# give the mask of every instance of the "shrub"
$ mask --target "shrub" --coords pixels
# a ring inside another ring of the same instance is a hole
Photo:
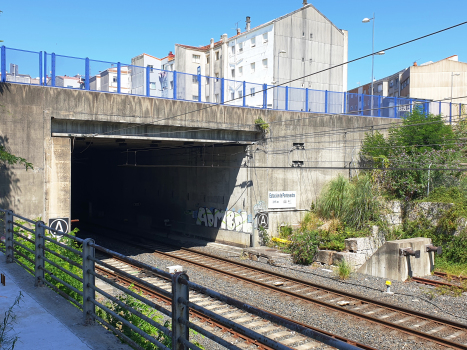
[[[289,245],[288,249],[292,257],[294,263],[298,264],[307,265],[311,264],[317,252],[319,243],[319,231],[315,230],[310,231],[300,232],[294,233],[290,238],[291,243]]]
[[[287,239],[293,234],[293,230],[292,226],[288,225],[284,225],[286,226],[280,226],[279,231],[279,237],[283,239]]]
[[[336,179],[332,180],[320,196],[317,202],[317,211],[318,215],[328,219],[337,218],[341,218],[343,213],[344,207],[344,202],[346,202],[349,196],[351,191],[351,187],[349,181],[345,179],[341,174]]]
[[[352,269],[350,265],[346,260],[343,260],[338,263],[336,271],[337,276],[342,280],[348,279],[352,271]]]

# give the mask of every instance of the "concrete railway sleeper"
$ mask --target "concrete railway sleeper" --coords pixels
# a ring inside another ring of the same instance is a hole
[[[271,348],[257,340],[245,336],[237,332],[227,324],[217,321],[198,308],[201,307],[225,318],[226,322],[232,321],[262,334],[267,334],[267,337],[293,349],[300,350],[307,350],[324,345],[314,340],[286,329],[281,326],[262,318],[244,311],[198,291],[190,291],[190,317],[191,321],[189,326],[203,335],[205,329],[217,329],[217,333],[230,333],[232,339],[241,339],[247,345],[254,344],[259,349],[267,350]],[[96,267],[99,273],[128,286],[132,284],[145,295],[167,305],[171,305],[171,299],[165,295],[156,292],[145,284],[135,283],[133,279],[126,277],[127,274],[138,276],[144,281],[167,291],[172,288],[169,280],[156,276],[145,270],[122,261],[117,258],[101,260],[107,266],[112,266],[126,273],[123,273],[103,267]],[[330,336],[361,348],[370,350],[375,348],[363,344],[359,344],[342,337],[332,335],[304,324],[298,324],[304,327],[324,333]],[[110,294],[112,288],[109,284],[100,288]],[[282,316],[275,315],[285,320],[297,323]]]

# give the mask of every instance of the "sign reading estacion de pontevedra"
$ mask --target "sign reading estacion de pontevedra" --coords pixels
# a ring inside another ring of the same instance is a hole
[[[296,191],[272,191],[268,193],[268,209],[275,209],[292,208],[296,208]]]

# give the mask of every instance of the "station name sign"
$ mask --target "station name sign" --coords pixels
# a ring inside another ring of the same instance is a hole
[[[269,191],[268,194],[268,209],[296,208],[296,191]]]

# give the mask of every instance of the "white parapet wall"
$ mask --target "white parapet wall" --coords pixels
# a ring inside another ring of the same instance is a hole
[[[358,272],[391,280],[405,281],[409,277],[420,277],[430,275],[433,268],[434,256],[435,253],[426,251],[426,246],[431,244],[431,238],[414,238],[392,241],[388,241],[381,246],[360,268]],[[409,255],[404,256],[400,254],[400,249],[410,248],[415,252],[419,250],[421,254],[419,258]]]

